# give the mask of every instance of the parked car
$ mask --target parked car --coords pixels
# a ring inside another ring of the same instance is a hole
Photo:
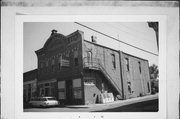
[[[38,97],[31,99],[29,102],[29,103],[31,106],[40,107],[45,107],[54,106],[58,106],[60,104],[59,101],[55,100],[57,99],[53,97]]]

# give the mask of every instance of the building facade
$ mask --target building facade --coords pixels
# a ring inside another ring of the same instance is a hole
[[[151,92],[148,61],[125,53],[121,51],[119,51],[97,44],[95,37],[92,37],[92,42],[84,40],[83,32],[78,30],[67,36],[62,35],[55,30],[53,30],[50,36],[42,48],[36,51],[37,56],[38,60],[38,65],[37,96],[53,96],[65,104],[91,104],[98,103],[101,97],[101,94],[108,93],[112,93],[115,99],[126,99],[140,96],[149,95]]]
[[[23,74],[23,93],[24,103],[27,103],[31,99],[35,97],[37,97],[37,78],[38,72],[37,72],[38,70],[36,69],[31,71],[30,71]]]

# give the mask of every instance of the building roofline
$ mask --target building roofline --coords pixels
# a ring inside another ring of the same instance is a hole
[[[98,46],[109,49],[114,51],[119,52],[119,50],[117,50],[110,48],[106,46],[105,46],[95,43],[92,42],[84,39],[84,41]]]
[[[146,59],[142,58],[129,54],[122,51],[121,50],[122,53],[130,56],[136,58],[146,61],[149,61]]]
[[[49,40],[50,42],[51,38],[52,38],[58,35],[61,35],[66,39],[72,36],[77,33],[81,34],[84,33],[84,32],[80,30],[77,30],[67,35],[59,34],[61,33],[56,33],[48,38],[44,44],[43,47],[35,51],[36,54],[45,50],[45,44],[47,44]]]
[[[101,45],[96,43],[94,43],[90,41],[88,41],[84,39],[84,41],[92,44],[95,45],[105,48],[118,52],[118,53],[121,52],[124,54],[128,55],[132,57],[140,59],[145,61],[149,61],[146,59],[144,59],[130,54],[129,54],[122,51],[113,49],[106,46]]]
[[[22,74],[25,74],[37,71],[38,69],[37,68],[29,71],[27,71]]]

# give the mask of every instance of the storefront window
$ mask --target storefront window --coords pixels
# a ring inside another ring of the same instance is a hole
[[[82,98],[82,94],[81,83],[81,79],[80,78],[78,79],[74,79],[73,82],[73,94],[75,99],[79,99]]]
[[[82,97],[82,92],[81,88],[74,88],[74,98],[77,99],[81,99]]]
[[[59,81],[58,84],[58,89],[66,88],[65,87],[65,81]]]
[[[65,81],[59,81],[58,84],[58,98],[61,99],[66,99],[66,95],[65,86]]]
[[[65,92],[66,91],[59,91],[58,94],[59,99],[66,99]]]
[[[81,79],[80,78],[78,79],[74,79],[73,82],[73,88],[77,87],[81,87]]]

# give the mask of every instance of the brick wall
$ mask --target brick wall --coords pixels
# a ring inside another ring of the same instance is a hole
[[[143,59],[141,59],[137,57],[126,54],[122,52],[121,53],[121,57],[122,73],[123,83],[125,98],[129,98],[141,96],[150,94],[151,93],[150,84],[149,70],[148,61]],[[129,72],[127,69],[127,63],[126,59],[128,59],[129,63]],[[130,88],[128,90],[128,85],[129,85]],[[128,83],[129,81],[129,84]],[[132,90],[129,90],[130,89]]]

